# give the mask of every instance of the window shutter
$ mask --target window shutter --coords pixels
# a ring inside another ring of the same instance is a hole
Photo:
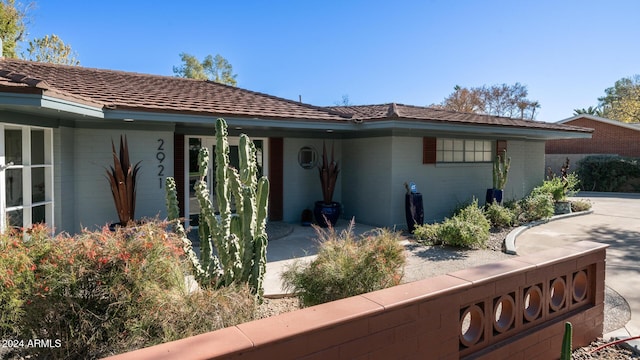
[[[436,164],[436,137],[423,137],[423,164]]]
[[[497,140],[496,143],[496,156],[504,154],[502,153],[507,150],[507,141],[505,140]]]

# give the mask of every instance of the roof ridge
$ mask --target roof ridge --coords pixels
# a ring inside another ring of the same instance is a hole
[[[400,116],[400,112],[399,114],[398,108],[395,102],[390,104],[388,109],[387,116],[390,118],[399,118]]]

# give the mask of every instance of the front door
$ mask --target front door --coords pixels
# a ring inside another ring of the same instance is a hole
[[[0,124],[0,227],[2,231],[8,228],[27,228],[37,223],[44,223],[53,229],[54,224],[53,213],[53,163],[52,130],[43,128],[5,124]]]
[[[200,207],[193,187],[198,179],[199,168],[198,159],[198,154],[201,148],[206,147],[210,152],[208,171],[206,178],[214,208],[216,208],[215,179],[214,173],[215,159],[215,137],[188,137],[188,181],[187,180],[189,199],[188,203],[189,225],[193,227],[198,226],[198,216],[200,212]],[[266,138],[252,138],[257,150],[258,176],[267,175],[268,171],[267,167]],[[239,137],[228,137],[230,151],[229,154],[230,167],[239,168],[239,157],[238,153]],[[232,203],[232,211],[236,211],[235,210]]]

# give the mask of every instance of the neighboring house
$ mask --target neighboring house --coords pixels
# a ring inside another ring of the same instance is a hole
[[[137,193],[136,217],[165,216],[164,180],[168,175],[176,177],[181,210],[187,221],[199,211],[191,189],[197,167],[196,155],[201,147],[213,148],[215,118],[224,117],[229,125],[231,151],[237,150],[237,135],[246,132],[257,144],[262,172],[269,177],[271,185],[269,219],[299,222],[301,212],[322,198],[317,170],[299,165],[299,153],[303,148],[319,154],[324,142],[333,147],[341,168],[334,199],[342,203],[344,218],[355,217],[358,222],[379,226],[404,226],[404,182],[414,181],[424,196],[425,218],[431,221],[448,215],[451,209],[475,196],[482,200],[492,181],[492,161],[498,149],[507,148],[512,163],[505,195],[507,199],[522,197],[542,180],[545,141],[553,139],[589,138],[591,130],[572,126],[448,111],[395,104],[322,108],[207,81],[1,59],[0,67],[0,165],[8,166],[0,175],[0,210],[3,228],[45,222],[60,231],[77,232],[83,227],[100,226],[118,220],[104,169],[111,163],[111,141],[127,135],[132,162],[142,161]]]
[[[560,139],[547,141],[545,148],[546,158],[546,167],[550,167],[555,173],[559,173],[560,169],[566,158],[570,159],[571,170],[575,170],[577,162],[588,155],[600,155],[604,154],[631,157],[640,157],[640,124],[631,124],[586,114],[581,114],[556,122],[560,124],[576,126],[594,129],[591,138]]]

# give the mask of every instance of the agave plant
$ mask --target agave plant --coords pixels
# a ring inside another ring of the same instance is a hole
[[[135,212],[136,188],[136,178],[140,167],[139,165],[141,161],[132,166],[130,160],[126,135],[120,137],[120,142],[119,155],[116,151],[115,146],[112,139],[112,152],[114,165],[106,169],[107,177],[109,181],[116,209],[119,219],[120,225],[126,226],[131,221],[133,221]]]

